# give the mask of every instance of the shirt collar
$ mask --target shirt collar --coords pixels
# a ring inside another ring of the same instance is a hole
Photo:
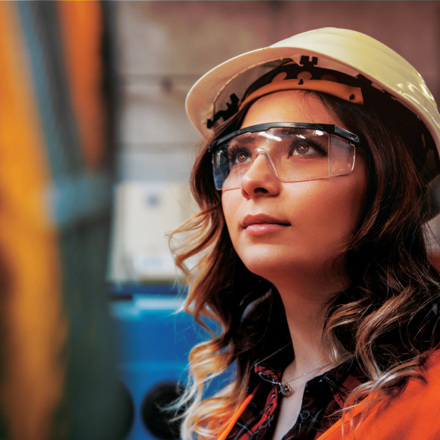
[[[307,383],[310,387],[315,384],[327,383],[331,390],[338,405],[342,408],[347,395],[355,388],[362,383],[368,380],[353,356],[347,360],[327,371],[310,379]],[[258,383],[265,382],[269,385],[271,384],[263,380],[259,374],[265,374],[269,380],[280,382],[284,370],[294,357],[292,345],[290,343],[274,354],[255,363],[249,381],[248,390],[252,390]]]

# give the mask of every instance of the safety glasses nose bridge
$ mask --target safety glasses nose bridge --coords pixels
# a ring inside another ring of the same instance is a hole
[[[247,167],[243,168],[243,175],[247,174],[254,166],[254,164],[259,156],[262,155],[265,157],[266,161],[267,164],[272,173],[280,180],[275,164],[268,150],[264,148],[260,147],[258,147],[254,149],[251,160]]]

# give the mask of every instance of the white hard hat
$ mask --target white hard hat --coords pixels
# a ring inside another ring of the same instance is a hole
[[[245,91],[253,82],[287,58],[299,63],[302,56],[317,57],[317,67],[344,73],[355,78],[361,75],[371,81],[373,87],[389,93],[397,100],[412,111],[424,123],[431,134],[438,149],[440,144],[440,117],[436,103],[424,80],[417,70],[395,51],[375,39],[357,31],[335,28],[322,28],[298,34],[267,47],[251,51],[230,59],[209,71],[196,82],[187,95],[186,104],[187,113],[192,123],[205,139],[209,139],[213,131],[207,127],[207,121],[212,119],[217,112],[226,111],[232,94],[242,99]]]
[[[250,85],[269,72],[286,63],[303,64],[305,58],[314,67],[340,73],[354,79],[365,77],[372,87],[390,94],[393,98],[411,111],[423,122],[440,153],[440,117],[435,100],[421,75],[410,63],[389,47],[369,36],[353,30],[334,28],[322,28],[298,34],[267,47],[251,51],[235,57],[219,65],[208,72],[197,81],[188,93],[186,101],[186,110],[190,120],[203,137],[208,140],[212,137],[215,126],[222,119],[226,120],[236,112],[246,96],[244,96]],[[440,176],[430,183],[431,198],[434,211],[440,212]],[[302,87],[307,90],[307,86]]]

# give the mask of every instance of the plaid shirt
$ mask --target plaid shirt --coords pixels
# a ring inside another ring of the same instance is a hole
[[[341,414],[335,413],[342,408],[347,394],[366,380],[358,367],[351,360],[346,362],[323,374],[314,378],[307,382],[303,397],[302,405],[296,422],[292,421],[292,427],[282,440],[314,440],[339,419]],[[281,381],[282,372],[284,368],[274,368],[273,364],[281,366],[272,358],[272,367],[264,363],[254,367],[249,383],[249,390],[254,390],[258,387],[254,397],[245,409],[228,435],[227,440],[266,440],[272,437],[278,413],[278,407],[282,398],[279,394],[275,385],[261,379],[258,373],[264,373],[277,382]],[[283,357],[278,354],[278,361]],[[281,362],[285,366],[285,360]]]

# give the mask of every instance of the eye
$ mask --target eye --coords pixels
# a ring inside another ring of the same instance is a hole
[[[304,145],[299,145],[293,148],[293,152],[290,154],[295,155],[306,155],[314,152],[313,148],[308,145],[302,144]]]
[[[296,142],[292,144],[289,150],[288,157],[294,156],[297,157],[322,157],[327,156],[327,151],[321,146],[315,143],[311,142],[307,142],[301,141],[303,142]]]
[[[250,151],[249,150],[239,146],[235,145],[236,146],[231,146],[228,151],[228,161],[230,165],[230,166],[241,165],[247,163],[252,160],[252,155]]]

